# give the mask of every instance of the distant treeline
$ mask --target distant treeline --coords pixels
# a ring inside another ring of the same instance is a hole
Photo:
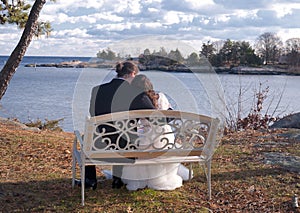
[[[154,50],[151,52],[148,48],[141,52],[141,55],[145,56],[156,55],[154,56],[166,57],[181,64],[186,64],[192,66],[201,64],[201,58],[206,57],[213,67],[225,67],[248,66],[273,65],[283,64],[292,67],[300,67],[300,38],[294,38],[288,39],[284,44],[277,34],[269,32],[260,35],[252,47],[248,41],[233,41],[229,39],[225,41],[219,41],[203,43],[199,53],[193,52],[185,58],[182,55],[179,49],[167,51],[164,47],[160,47],[160,50]],[[96,57],[106,60],[118,60],[132,57],[129,55],[121,56],[120,53],[116,53],[108,48],[98,52]]]

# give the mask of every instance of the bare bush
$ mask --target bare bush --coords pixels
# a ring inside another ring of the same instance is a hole
[[[227,110],[225,134],[229,132],[233,132],[241,130],[251,129],[255,130],[264,129],[268,129],[269,125],[276,120],[279,119],[279,114],[277,113],[283,94],[284,89],[278,97],[278,100],[274,109],[272,113],[269,112],[272,104],[274,103],[275,98],[273,95],[272,99],[267,107],[265,107],[266,100],[269,96],[269,85],[263,88],[263,84],[259,82],[259,87],[257,91],[254,91],[253,102],[248,114],[245,116],[242,115],[243,104],[245,101],[243,98],[247,90],[243,89],[241,85],[240,87],[237,102],[234,104],[237,104],[237,109],[233,108],[233,104],[227,106]],[[266,111],[262,110],[266,108]]]

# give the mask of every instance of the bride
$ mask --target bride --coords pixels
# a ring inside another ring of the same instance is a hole
[[[188,180],[188,169],[179,163],[170,163],[166,164],[142,165],[127,165],[123,167],[122,180],[125,183],[128,190],[134,190],[141,189],[146,187],[157,190],[173,190],[177,188],[182,186],[183,180]],[[144,75],[140,74],[135,77],[131,83],[132,85],[137,87],[142,90],[144,94],[148,95],[157,109],[167,110],[171,108],[169,101],[163,93],[155,93],[151,81]],[[164,145],[161,141],[161,137],[155,140],[153,145],[157,148],[161,148],[165,146],[166,150],[169,147]],[[174,143],[174,134],[166,134],[163,141],[170,143]],[[140,123],[143,128],[142,128],[137,131],[149,131],[146,124],[147,120],[141,120]],[[171,127],[167,124],[160,127],[165,132],[172,132]],[[150,142],[145,141],[141,138],[141,142],[140,146],[147,146]]]

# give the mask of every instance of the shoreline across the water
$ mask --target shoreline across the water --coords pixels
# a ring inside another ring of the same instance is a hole
[[[248,67],[250,66],[239,66],[237,67],[214,67],[215,72],[219,74],[229,74],[252,75],[300,75],[300,70],[296,69],[291,69],[286,66],[282,67],[274,66]],[[94,61],[90,62],[86,62],[78,60],[73,60],[69,61],[66,61],[58,63],[34,63],[26,64],[25,67],[45,67],[68,68],[104,68],[113,69],[117,62],[111,61],[113,62],[100,62]],[[141,65],[139,67],[141,71],[146,71],[153,70],[169,72],[190,72],[205,73],[210,72],[211,68],[207,67],[208,68],[197,66],[187,66],[180,64],[176,64],[169,66],[165,66],[157,64],[153,64],[148,66]]]

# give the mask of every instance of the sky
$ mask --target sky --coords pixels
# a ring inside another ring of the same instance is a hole
[[[80,56],[95,57],[97,52],[109,47],[114,51],[121,51],[121,54],[136,54],[148,47],[151,51],[168,44],[167,51],[174,50],[180,46],[188,46],[191,50],[200,51],[203,42],[224,40],[228,39],[236,41],[248,41],[253,45],[258,36],[266,32],[276,33],[284,43],[287,39],[300,37],[300,0],[294,0],[84,0],[58,0],[54,2],[47,1],[42,10],[40,17],[40,21],[50,21],[53,29],[49,38],[42,37],[33,39],[26,53],[29,56]],[[23,32],[14,25],[0,25],[0,55],[10,55]],[[123,50],[115,50],[118,46],[123,46]]]

